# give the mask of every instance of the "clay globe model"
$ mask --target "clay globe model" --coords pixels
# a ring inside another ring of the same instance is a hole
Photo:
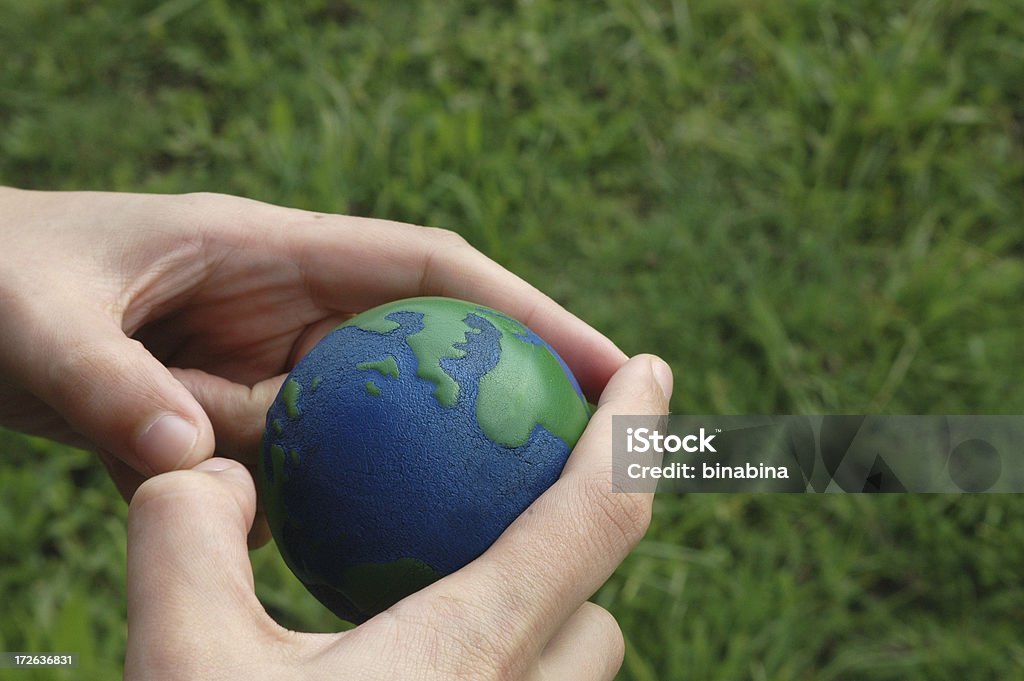
[[[425,297],[388,303],[359,314],[328,334],[291,372],[268,413],[258,475],[271,530],[285,561],[310,592],[341,618],[358,623],[476,558],[557,478],[589,418],[588,405],[567,365],[547,343],[515,319],[483,306],[449,298]]]

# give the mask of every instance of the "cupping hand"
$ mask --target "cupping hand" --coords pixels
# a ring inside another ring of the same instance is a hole
[[[254,594],[253,577],[246,550],[246,533],[254,518],[255,493],[251,477],[241,465],[216,457],[192,469],[153,477],[141,486],[130,505],[128,541],[128,601],[129,637],[125,679],[242,679],[248,681],[320,678],[372,679],[524,679],[560,681],[612,679],[622,662],[624,640],[612,616],[586,599],[602,584],[645,531],[650,517],[652,495],[612,492],[611,431],[613,414],[665,414],[672,385],[669,369],[656,357],[638,356],[620,368],[601,395],[599,407],[572,454],[560,479],[517,519],[488,551],[463,569],[414,594],[351,631],[338,634],[302,634],[282,629],[267,615]]]
[[[34,192],[0,188],[0,385],[0,424],[100,451],[118,487],[128,499],[145,477],[174,469],[189,468],[215,454],[253,463],[267,408],[287,371],[315,342],[347,316],[385,301],[419,295],[442,295],[472,300],[504,311],[533,328],[564,356],[592,400],[626,358],[612,343],[543,294],[480,253],[452,232],[383,221],[306,212],[224,195],[204,194],[170,196],[85,192]]]

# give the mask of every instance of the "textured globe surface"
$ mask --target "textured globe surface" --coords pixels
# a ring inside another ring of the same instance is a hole
[[[271,530],[288,566],[315,596],[341,618],[358,623],[479,556],[526,507],[557,479],[590,414],[575,378],[557,353],[526,326],[492,309],[464,301],[434,297],[396,301],[361,313],[327,335],[292,371],[268,413],[258,473]]]

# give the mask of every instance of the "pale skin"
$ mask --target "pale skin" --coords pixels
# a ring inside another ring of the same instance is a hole
[[[608,339],[450,232],[390,222],[306,212],[218,194],[166,196],[85,192],[49,193],[0,188],[0,396],[0,424],[99,451],[119,490],[129,499],[127,679],[297,679],[324,677],[362,679],[611,679],[622,663],[623,639],[611,614],[587,601],[645,532],[650,517],[651,495],[614,493],[611,488],[611,415],[667,413],[673,378],[664,362],[648,354],[628,360]],[[289,368],[340,320],[378,303],[418,295],[446,295],[486,304],[521,320],[556,347],[599,407],[560,478],[477,560],[346,634],[302,634],[279,628],[256,600],[246,541],[257,515],[254,482],[242,463],[252,465],[267,408]]]

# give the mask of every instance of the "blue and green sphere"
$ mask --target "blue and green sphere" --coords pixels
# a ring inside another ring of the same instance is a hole
[[[545,341],[515,319],[481,305],[449,298],[425,297],[388,303],[359,314],[332,331],[295,366],[268,412],[258,476],[272,534],[289,567],[316,597],[341,618],[359,623],[478,557],[557,478],[589,418],[588,404],[567,365]]]

